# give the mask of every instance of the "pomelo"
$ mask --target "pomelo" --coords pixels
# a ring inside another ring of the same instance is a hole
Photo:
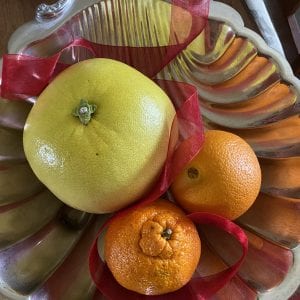
[[[162,89],[151,80],[133,68],[120,62],[108,59],[96,58],[80,62],[68,68],[57,76],[45,89],[41,94],[29,114],[24,129],[23,141],[25,153],[29,163],[37,177],[60,199],[67,204],[75,208],[92,213],[106,213],[118,210],[137,200],[152,188],[160,173],[166,158],[170,132],[175,114],[175,110],[171,101]]]

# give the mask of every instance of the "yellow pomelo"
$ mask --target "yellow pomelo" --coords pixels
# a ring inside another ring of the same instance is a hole
[[[162,169],[167,153],[170,132],[175,111],[172,103],[163,90],[152,81],[136,70],[120,62],[108,59],[90,59],[76,64],[68,68],[55,78],[42,93],[33,107],[26,121],[23,138],[24,148],[27,159],[37,177],[61,200],[72,207],[88,212],[99,213],[113,212],[137,200],[152,188]],[[96,110],[90,114],[90,120],[86,119],[89,109]]]

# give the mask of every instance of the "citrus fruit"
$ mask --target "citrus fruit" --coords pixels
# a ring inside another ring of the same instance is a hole
[[[158,295],[174,291],[185,285],[191,278],[199,262],[201,248],[199,235],[192,221],[185,216],[184,212],[174,204],[165,200],[160,199],[152,204],[144,207],[133,210],[126,215],[115,219],[110,224],[104,237],[104,253],[107,264],[113,275],[119,284],[128,289],[141,294],[152,295]]]
[[[159,175],[166,158],[170,131],[175,112],[172,102],[160,87],[141,73],[129,66],[120,62],[108,59],[89,59],[76,64],[68,68],[57,76],[45,89],[41,94],[30,112],[25,125],[23,140],[25,153],[29,163],[37,177],[61,200],[72,207],[85,211],[95,213],[105,213],[115,211],[137,200],[149,190]]]
[[[261,184],[261,172],[259,163],[255,154],[250,146],[242,139],[236,135],[228,132],[216,130],[210,130],[205,133],[205,141],[203,147],[196,156],[175,179],[171,187],[171,190],[177,202],[185,209],[190,212],[201,211],[217,214],[232,220],[243,214],[254,202],[259,192]]]

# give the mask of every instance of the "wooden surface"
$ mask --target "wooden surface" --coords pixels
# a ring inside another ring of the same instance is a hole
[[[42,2],[42,0],[0,0],[0,56],[7,51],[7,46],[8,40],[11,34],[21,25],[33,19],[34,17],[35,8],[38,4]]]
[[[48,3],[52,3],[56,0],[0,0],[0,56],[6,52],[7,52],[7,46],[9,38],[14,31],[20,26],[26,22],[34,19],[35,9],[40,2]],[[295,51],[295,46],[293,42],[287,21],[282,9],[277,6],[281,5],[284,6],[284,0],[265,0],[267,4],[269,2],[272,4],[270,8],[274,11],[275,25],[278,24],[276,29],[284,47],[286,45],[285,51],[288,59],[291,64],[297,63],[299,59],[298,55]],[[247,27],[259,33],[259,30],[247,7],[244,0],[217,0],[223,2],[235,8],[241,15],[246,26]],[[293,0],[292,1],[296,2],[300,0]]]

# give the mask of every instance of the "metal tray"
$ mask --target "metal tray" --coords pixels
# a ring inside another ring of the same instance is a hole
[[[254,32],[244,27],[242,18],[235,10],[224,4],[212,0],[208,24],[205,29],[189,46],[158,74],[159,78],[171,79],[193,83],[198,89],[200,107],[207,129],[220,128],[236,133],[248,141],[259,158],[263,174],[262,190],[253,207],[236,221],[247,233],[249,240],[249,253],[238,275],[217,294],[213,299],[287,299],[296,291],[300,281],[300,201],[300,122],[299,115],[300,83],[294,76],[288,63],[281,55],[267,46],[263,39]],[[26,162],[22,146],[22,128],[32,104],[8,101],[0,98],[0,291],[2,299],[92,299],[95,289],[89,275],[87,260],[89,247],[100,225],[107,216],[92,216],[65,206],[38,181]],[[151,6],[151,1],[115,1],[120,7],[120,15],[136,6],[135,12],[140,19],[138,33],[128,38],[115,39],[126,35],[124,28],[134,28],[130,18],[123,18],[123,27],[116,26],[111,36],[109,29],[112,25],[110,11],[111,0],[61,0],[52,5],[39,5],[36,14],[36,19],[20,27],[11,37],[8,47],[10,53],[20,53],[48,57],[77,37],[83,37],[93,42],[115,44],[124,39],[127,45],[136,46],[155,42],[161,44],[166,42],[163,34],[155,41],[151,41],[151,34],[145,38],[147,32],[163,31],[166,25],[163,21],[168,15],[168,4],[165,0],[164,8],[152,7],[151,13],[145,18],[144,9]],[[206,229],[203,236],[205,254],[198,268],[199,274],[208,275],[223,269],[225,265],[233,262],[238,254],[234,243],[226,236],[212,229]],[[73,62],[86,58],[87,52],[80,50],[72,49],[64,54],[64,59]]]

